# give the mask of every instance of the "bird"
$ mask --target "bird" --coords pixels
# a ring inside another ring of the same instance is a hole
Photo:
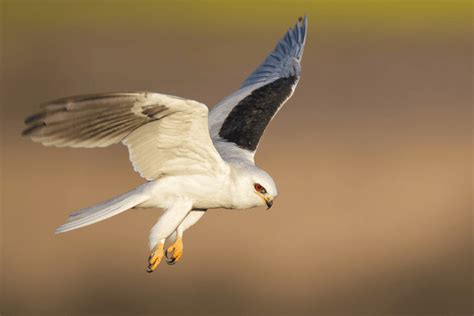
[[[208,209],[246,209],[263,206],[270,210],[278,194],[275,182],[269,174],[255,165],[254,157],[261,138],[267,126],[283,105],[293,94],[301,76],[301,62],[307,34],[307,16],[299,18],[295,25],[289,29],[266,58],[245,80],[237,91],[221,100],[209,111],[207,106],[200,102],[175,96],[152,92],[108,93],[82,95],[63,98],[41,104],[39,112],[26,118],[23,136],[46,146],[81,148],[100,148],[122,143],[127,147],[133,168],[146,182],[133,189],[94,206],[81,209],[71,214],[65,223],[56,229],[55,233],[62,233],[93,224],[132,209],[145,208],[158,208],[164,211],[149,233],[149,245],[150,253],[147,262],[146,272],[154,272],[164,258],[170,266],[179,261],[183,254],[184,245],[183,240],[184,232],[201,219]]]

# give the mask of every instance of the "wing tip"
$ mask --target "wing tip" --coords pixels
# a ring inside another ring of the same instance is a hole
[[[301,25],[305,26],[306,28],[307,24],[307,14],[305,13],[304,15],[299,17],[298,21],[300,24]]]
[[[294,27],[292,31],[297,34],[293,34],[295,35],[301,35],[301,38],[300,36],[296,37],[300,40],[298,41],[301,46],[304,46],[306,40],[308,20],[306,14],[303,14],[305,15],[299,17],[297,22]]]
[[[35,125],[31,125],[24,129],[21,134],[22,137],[29,137],[33,136],[34,133],[46,125],[44,122],[41,122],[37,123],[33,124]]]
[[[295,25],[289,29],[277,43],[275,47],[266,58],[263,63],[258,66],[244,81],[240,87],[240,89],[256,84],[264,82],[272,79],[276,79],[282,76],[296,75],[299,76],[300,66],[290,66],[293,68],[289,70],[281,69],[275,69],[283,66],[285,59],[292,59],[290,65],[301,62],[302,57],[306,40],[308,19],[306,14],[299,17]],[[271,67],[275,70],[269,74],[268,67]]]
[[[62,226],[61,226],[59,227],[54,230],[54,234],[56,235],[61,234],[67,231],[63,230]]]
[[[29,116],[24,119],[24,124],[26,124],[28,125],[35,122],[36,121],[40,120],[46,116],[46,112],[45,111],[41,111],[43,112],[40,112],[33,114]]]

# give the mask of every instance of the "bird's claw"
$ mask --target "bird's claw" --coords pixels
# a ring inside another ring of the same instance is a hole
[[[160,263],[164,256],[163,250],[164,250],[164,244],[160,244],[156,246],[154,250],[150,255],[148,259],[148,266],[146,272],[150,273],[156,270],[156,269]]]
[[[173,265],[178,261],[179,261],[183,254],[183,246],[184,248],[183,242],[181,238],[178,238],[166,251],[165,253],[166,259],[167,264],[172,265]]]

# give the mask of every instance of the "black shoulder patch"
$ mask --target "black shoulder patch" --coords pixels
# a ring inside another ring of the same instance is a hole
[[[266,127],[276,112],[287,98],[289,97],[292,91],[292,87],[297,81],[297,76],[292,76],[287,78],[281,78],[274,81],[255,90],[249,95],[238,103],[232,110],[224,121],[219,133],[220,137],[228,141],[236,144],[240,147],[247,150],[254,151],[257,147],[259,141]]]

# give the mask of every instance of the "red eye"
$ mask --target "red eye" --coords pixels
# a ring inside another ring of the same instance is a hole
[[[256,191],[260,192],[265,189],[259,184],[257,182],[254,186]]]

